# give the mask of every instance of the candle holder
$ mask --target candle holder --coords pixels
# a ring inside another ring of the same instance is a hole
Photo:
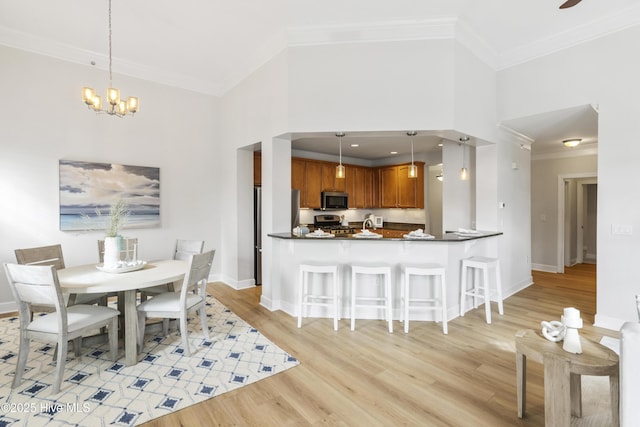
[[[572,307],[564,308],[564,313],[561,319],[565,327],[565,333],[563,347],[565,351],[576,354],[582,354],[582,349],[578,329],[583,328],[583,322],[580,316],[580,311]]]

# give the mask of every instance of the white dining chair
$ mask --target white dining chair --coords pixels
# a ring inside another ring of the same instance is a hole
[[[14,251],[17,263],[25,265],[54,266],[58,271],[65,268],[64,258],[61,245],[57,244],[47,246],[17,249]],[[65,295],[65,300],[68,305],[81,304],[94,304],[107,305],[107,294],[73,294]],[[32,312],[50,312],[53,310],[49,307],[33,306]]]
[[[191,312],[198,311],[204,336],[209,340],[209,333],[206,315],[206,288],[209,274],[215,253],[215,249],[201,254],[194,254],[190,255],[186,274],[180,292],[166,292],[155,296],[137,306],[138,316],[138,348],[142,350],[145,328],[146,317],[159,318],[179,319],[184,354],[190,357],[191,353],[188,341],[187,314]]]
[[[52,391],[56,395],[60,390],[68,348],[68,341],[73,340],[75,350],[80,348],[82,336],[103,327],[107,327],[112,361],[117,359],[117,320],[119,312],[115,309],[102,306],[79,304],[66,307],[56,271],[55,266],[35,266],[3,263],[10,287],[19,308],[20,332],[20,340],[17,365],[11,388],[17,387],[21,382],[28,356],[31,339],[56,343],[57,347],[56,368]],[[31,304],[53,307],[54,312],[31,319]]]
[[[204,247],[204,240],[186,240],[178,239],[176,242],[173,257],[174,260],[179,260],[188,261],[191,255],[196,254],[202,254]],[[142,303],[150,297],[167,292],[175,292],[175,288],[173,283],[169,283],[146,288],[140,290],[141,298]],[[167,334],[166,328],[163,333]]]

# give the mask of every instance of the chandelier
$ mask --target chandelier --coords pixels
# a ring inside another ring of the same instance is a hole
[[[82,101],[91,109],[98,113],[105,113],[110,115],[114,115],[121,118],[127,115],[132,115],[138,111],[139,107],[139,98],[131,96],[125,100],[121,99],[119,89],[113,87],[112,78],[112,45],[111,0],[109,0],[108,7],[109,50],[109,86],[106,92],[107,105],[103,108],[101,96],[97,95],[94,89],[90,87],[82,87]]]

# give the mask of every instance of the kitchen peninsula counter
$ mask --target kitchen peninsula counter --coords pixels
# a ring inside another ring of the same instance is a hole
[[[502,232],[484,231],[479,231],[480,234],[476,235],[459,235],[454,232],[447,232],[442,236],[429,239],[412,239],[391,237],[377,238],[366,237],[362,238],[340,235],[331,238],[323,237],[315,237],[297,236],[289,232],[268,234],[269,237],[280,239],[289,239],[311,241],[321,241],[325,242],[332,241],[358,241],[379,242],[392,241],[415,242],[445,242],[449,243],[454,242],[460,242],[496,236],[503,234]],[[376,233],[376,229],[371,232]]]
[[[445,267],[447,294],[447,318],[452,319],[459,316],[461,260],[473,256],[498,257],[498,240],[503,232],[482,231],[480,235],[467,235],[463,236],[453,233],[446,233],[433,239],[381,238],[361,238],[337,236],[329,238],[300,237],[287,233],[277,233],[267,234],[272,238],[273,266],[270,274],[271,294],[268,300],[264,294],[262,304],[275,310],[280,309],[293,316],[298,316],[298,269],[301,264],[337,264],[339,269],[341,312],[341,319],[350,319],[351,265],[390,265],[392,272],[393,318],[400,319],[400,265],[404,263],[411,264],[437,263]],[[383,319],[385,314],[380,310],[363,308],[358,311],[358,318]],[[331,311],[325,307],[312,307],[308,317],[331,317]],[[417,281],[425,278],[416,278],[415,298],[428,298],[427,290],[432,287],[419,286]],[[418,312],[410,313],[411,319],[420,320],[433,320],[434,313]],[[380,296],[374,278],[364,276],[362,280],[372,280],[368,296],[375,297]],[[321,275],[316,275],[313,282],[319,286],[329,286]],[[440,325],[433,325],[434,330],[439,330]],[[347,327],[347,323],[341,323],[341,327]],[[401,329],[399,322],[394,328]],[[491,273],[490,280],[494,279]]]

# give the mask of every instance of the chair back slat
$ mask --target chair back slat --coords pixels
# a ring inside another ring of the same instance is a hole
[[[196,254],[202,253],[204,246],[204,240],[182,240],[178,239],[176,242],[176,248],[174,254],[174,259],[179,260],[188,261],[191,255]]]
[[[201,254],[194,254],[190,256],[187,275],[185,276],[181,291],[181,305],[185,307],[188,292],[200,293],[201,297],[205,299],[205,289],[215,253],[215,249]],[[198,285],[200,285],[200,289],[198,289]]]
[[[14,298],[21,308],[21,315],[26,314],[22,312],[23,306],[32,304],[50,306],[61,313],[66,317],[66,307],[54,266],[44,266],[24,265],[5,263],[5,270]]]
[[[47,266],[52,265],[58,270],[66,268],[65,267],[61,244],[55,245],[14,250],[18,264],[29,265],[40,265]]]

